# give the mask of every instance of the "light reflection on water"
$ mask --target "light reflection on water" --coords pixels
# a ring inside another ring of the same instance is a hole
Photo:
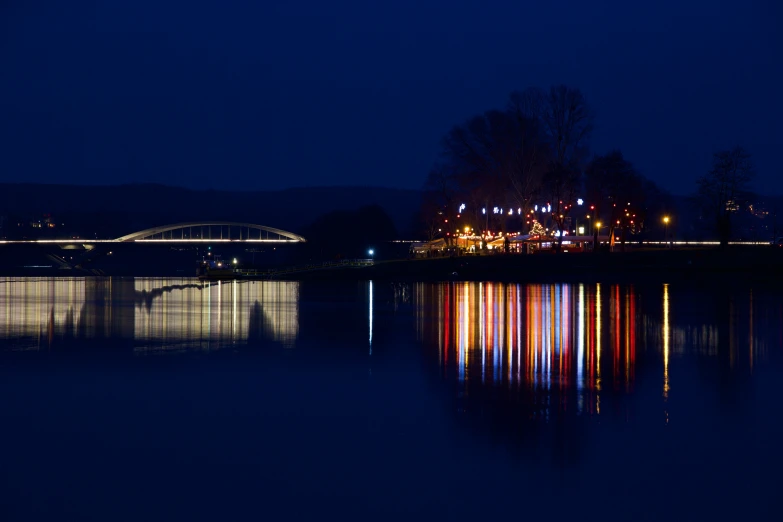
[[[75,340],[116,339],[131,340],[136,351],[167,349],[217,349],[258,338],[273,340],[290,347],[296,343],[299,327],[299,286],[297,282],[203,283],[193,279],[28,278],[24,279],[0,279],[0,339],[11,349],[45,349]]]
[[[638,290],[632,286],[597,284],[567,284],[529,285],[463,282],[439,284],[419,284],[415,285],[417,337],[437,353],[438,363],[447,376],[463,384],[462,394],[468,395],[475,383],[512,390],[526,389],[550,395],[556,391],[561,395],[576,391],[577,412],[600,413],[600,392],[608,388],[611,392],[632,393],[637,379],[639,357],[645,357],[645,373],[659,372],[661,396],[665,402],[678,387],[671,379],[670,371],[685,354],[714,357],[728,350],[730,368],[752,371],[753,365],[764,361],[768,352],[766,336],[760,337],[753,327],[763,320],[767,336],[774,325],[775,308],[754,309],[752,291],[726,297],[727,305],[714,303],[700,294],[675,295],[668,284]]]

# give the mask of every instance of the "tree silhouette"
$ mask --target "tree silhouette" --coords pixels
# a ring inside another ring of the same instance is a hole
[[[741,200],[747,197],[749,185],[755,176],[755,172],[750,153],[739,145],[729,150],[719,151],[713,155],[713,165],[711,171],[698,179],[698,190],[705,212],[714,218],[716,230],[720,239],[721,246],[727,246],[731,233],[731,214],[740,208]]]

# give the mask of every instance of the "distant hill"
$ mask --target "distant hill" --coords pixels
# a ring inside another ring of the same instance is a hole
[[[239,191],[194,190],[155,184],[138,184],[107,186],[94,186],[0,183],[0,237],[18,235],[17,222],[28,223],[50,213],[57,226],[54,230],[59,236],[65,231],[85,237],[116,237],[149,227],[186,221],[212,220],[246,222],[270,226],[300,233],[326,213],[338,210],[352,211],[368,205],[378,205],[389,215],[402,239],[417,239],[423,236],[413,220],[421,204],[421,191],[373,187],[324,187],[296,188],[277,191]],[[711,220],[701,215],[697,204],[686,196],[671,196],[664,208],[648,216],[646,239],[664,238],[659,214],[668,213],[671,217],[670,231],[676,239],[695,240],[715,238]],[[783,210],[783,197],[766,195],[754,198],[755,210],[753,215],[745,209],[736,216],[734,226],[736,239],[765,240],[781,235],[776,218],[779,209]],[[350,235],[350,229],[339,232]]]
[[[236,191],[196,190],[153,184],[139,184],[108,186],[92,186],[0,183],[0,214],[6,227],[22,222],[41,218],[45,214],[51,214],[54,221],[67,224],[69,229],[77,230],[83,236],[114,237],[152,226],[187,221],[218,220],[256,223],[299,233],[323,214],[336,210],[353,210],[369,205],[379,205],[389,214],[401,236],[407,236],[413,233],[415,214],[420,204],[422,193],[412,190],[372,187],[326,187],[296,188],[277,191]]]

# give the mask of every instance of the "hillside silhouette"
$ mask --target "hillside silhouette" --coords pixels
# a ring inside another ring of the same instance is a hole
[[[58,233],[78,234],[82,237],[115,237],[145,228],[178,222],[215,220],[245,222],[265,225],[300,233],[322,216],[334,211],[354,211],[367,206],[376,205],[389,215],[401,236],[412,234],[416,226],[412,220],[421,203],[420,191],[374,187],[319,187],[295,188],[277,191],[232,191],[198,190],[152,184],[138,184],[107,186],[91,186],[36,184],[7,184],[0,184],[0,214],[2,218],[0,235],[10,237],[18,232],[18,223],[28,223],[49,214],[57,226],[54,230]]]

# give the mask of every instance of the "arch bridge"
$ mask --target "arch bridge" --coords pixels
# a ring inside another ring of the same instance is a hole
[[[80,245],[86,246],[101,243],[167,242],[193,242],[197,243],[232,242],[263,243],[299,243],[306,242],[304,237],[287,231],[262,225],[223,221],[211,221],[209,222],[187,222],[149,228],[113,239],[95,239],[74,237],[69,239],[38,239],[0,240],[0,244],[33,243],[49,243],[62,244],[64,249],[69,246]]]
[[[143,230],[117,238],[115,242],[158,242],[165,241],[188,242],[274,242],[278,243],[299,242],[306,242],[305,238],[296,234],[284,230],[255,224],[217,221],[203,223],[199,222],[188,222],[156,227]]]

